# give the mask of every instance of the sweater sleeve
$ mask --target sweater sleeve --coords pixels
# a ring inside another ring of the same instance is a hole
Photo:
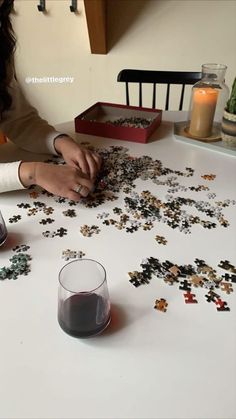
[[[36,109],[30,105],[24,96],[15,78],[13,77],[9,86],[8,91],[12,98],[12,104],[10,108],[3,113],[3,117],[0,121],[0,130],[14,143],[19,147],[27,151],[46,154],[57,154],[57,153],[54,147],[54,140],[60,133],[55,130],[48,122],[40,117]]]
[[[25,188],[19,179],[19,167],[21,163],[21,161],[16,161],[18,162],[6,163],[0,163],[0,193],[16,190],[22,189],[26,189]]]

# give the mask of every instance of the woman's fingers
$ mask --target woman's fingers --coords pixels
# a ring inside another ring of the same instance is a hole
[[[97,162],[92,154],[88,153],[86,153],[86,159],[89,167],[89,171],[90,177],[91,179],[95,179],[98,171],[99,169]]]
[[[56,195],[71,199],[77,201],[82,197],[86,197],[93,190],[94,186],[93,182],[80,172],[77,168],[65,165],[57,166],[44,163],[36,163],[36,167],[35,174],[36,184],[42,187],[48,191]]]
[[[78,154],[77,161],[76,160],[77,166],[79,166],[84,174],[89,175],[90,179],[95,179],[96,176],[101,166],[101,161],[102,161],[99,155],[95,153],[93,153],[87,150],[84,150],[84,152]]]
[[[101,167],[102,158],[95,152],[83,147],[76,143],[73,139],[68,137],[63,137],[65,138],[60,138],[55,140],[55,146],[57,151],[61,153],[66,163],[71,166],[79,168],[83,174],[88,176],[92,179],[94,179]]]
[[[100,170],[102,162],[102,158],[101,157],[98,153],[94,152],[91,153],[93,157],[96,162],[96,163],[98,170]]]
[[[77,165],[85,175],[89,175],[90,173],[90,168],[86,158],[86,155],[82,149],[79,149],[77,153],[74,157],[75,161]]]

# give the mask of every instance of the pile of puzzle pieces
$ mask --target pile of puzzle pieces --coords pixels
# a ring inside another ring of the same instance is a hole
[[[136,287],[149,283],[153,279],[151,278],[163,279],[165,283],[171,286],[176,285],[183,293],[184,300],[186,304],[194,304],[198,303],[196,295],[193,291],[193,288],[205,288],[206,292],[205,297],[207,302],[216,304],[217,311],[229,311],[230,309],[227,303],[219,293],[228,294],[232,293],[234,291],[233,284],[236,283],[236,267],[228,261],[220,261],[218,267],[226,271],[223,275],[217,274],[216,270],[211,267],[203,260],[195,259],[195,265],[177,265],[167,260],[161,263],[158,258],[150,257],[141,263],[142,271],[137,271],[129,272],[130,282]],[[162,298],[156,301],[155,306],[156,310],[165,311],[168,305],[165,299]]]
[[[39,223],[43,225],[55,223],[55,219],[48,217],[54,213],[53,203],[62,205],[62,213],[64,217],[77,218],[78,212],[70,207],[83,208],[95,208],[109,201],[114,201],[118,199],[120,193],[125,195],[122,201],[122,208],[114,206],[112,215],[104,211],[96,217],[101,220],[104,226],[110,226],[129,233],[133,233],[139,230],[149,231],[161,222],[166,225],[185,234],[190,234],[194,226],[198,225],[207,230],[220,227],[228,228],[229,222],[222,211],[226,208],[236,204],[235,200],[226,199],[222,201],[216,200],[216,194],[210,190],[207,184],[196,184],[196,179],[192,179],[194,175],[194,169],[187,167],[181,171],[165,167],[161,161],[148,156],[135,157],[130,155],[128,148],[120,146],[111,146],[99,150],[93,147],[87,147],[99,153],[103,159],[103,164],[96,183],[95,191],[78,203],[62,197],[54,196],[50,193],[37,187],[30,188],[29,195],[32,203],[22,202],[17,204],[20,213],[13,213],[9,219],[9,223],[17,223],[23,220],[24,213],[28,216],[44,215],[48,218],[40,218]],[[149,190],[135,191],[137,180],[152,182],[157,187],[158,194],[153,194]],[[100,226],[94,224],[90,226],[81,226],[80,233],[86,237],[90,237],[101,232]],[[68,233],[63,225],[56,231],[46,231],[42,232],[43,237],[52,238],[57,236],[62,237]],[[209,173],[200,176],[206,183],[213,182],[216,175]],[[206,199],[196,199],[193,195],[206,191]],[[65,164],[60,158],[54,158],[48,161],[53,164]],[[187,185],[180,181],[184,178],[188,178],[195,183]],[[157,239],[157,243],[166,245],[168,241],[164,238]],[[47,203],[36,200],[39,196],[47,198]],[[191,198],[180,195],[191,191]]]
[[[19,276],[23,275],[27,275],[31,271],[29,261],[31,260],[31,256],[29,254],[25,253],[30,247],[26,245],[19,245],[21,246],[17,246],[12,250],[17,254],[14,254],[9,260],[10,264],[11,265],[0,268],[0,280],[11,279],[16,280]]]

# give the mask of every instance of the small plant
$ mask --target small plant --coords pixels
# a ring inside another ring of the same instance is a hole
[[[227,102],[226,111],[232,114],[236,114],[236,78],[235,78],[233,83],[232,88],[231,94],[229,100]]]

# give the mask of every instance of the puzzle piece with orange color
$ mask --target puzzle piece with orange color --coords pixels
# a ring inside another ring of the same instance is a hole
[[[204,277],[197,275],[192,275],[191,277],[190,275],[190,280],[194,287],[202,287],[202,286],[204,282]]]
[[[201,177],[206,180],[214,180],[216,176],[217,175],[211,174],[204,174],[206,175],[202,175]]]
[[[233,292],[233,288],[231,283],[225,282],[221,282],[220,287],[221,285],[221,290],[227,292],[225,293],[229,294]]]
[[[165,299],[161,298],[159,301],[158,298],[155,302],[155,306],[154,307],[155,309],[160,311],[165,312],[167,311],[167,308],[168,304]]]
[[[38,197],[39,195],[39,193],[35,191],[33,191],[29,193],[29,196],[34,199]]]

